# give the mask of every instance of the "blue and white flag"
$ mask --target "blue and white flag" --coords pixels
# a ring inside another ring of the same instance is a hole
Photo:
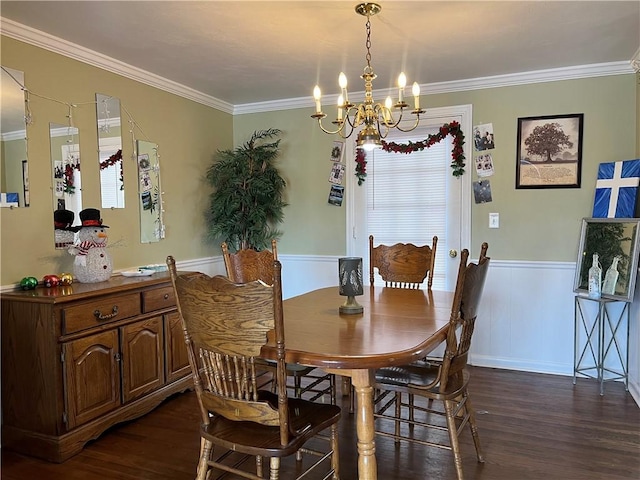
[[[640,216],[640,159],[605,163],[599,164],[596,186],[593,213],[593,218],[632,218]]]

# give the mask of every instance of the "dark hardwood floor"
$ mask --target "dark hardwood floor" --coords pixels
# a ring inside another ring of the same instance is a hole
[[[640,480],[640,409],[621,383],[608,383],[601,397],[595,379],[580,379],[575,387],[570,377],[554,376],[474,367],[472,371],[471,397],[478,414],[478,421],[486,462],[478,465],[469,431],[463,435],[462,444],[465,480]],[[64,464],[53,464],[2,450],[1,476],[5,480],[136,480],[143,479],[166,480],[185,480],[194,478],[199,445],[198,432],[199,417],[194,392],[175,396],[141,419],[114,427]],[[398,448],[390,439],[380,438],[376,441],[379,480],[432,479],[454,480],[456,476],[451,453],[445,450],[402,444]],[[345,396],[340,439],[341,479],[356,479],[355,417],[348,414]]]

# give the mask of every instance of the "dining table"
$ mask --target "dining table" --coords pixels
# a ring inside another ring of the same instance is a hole
[[[340,313],[339,308],[345,301],[346,297],[340,297],[339,288],[335,286],[318,289],[283,301],[285,333],[285,361],[321,368],[327,372],[350,377],[356,396],[356,417],[358,464],[358,479],[363,480],[377,480],[377,466],[375,452],[374,406],[373,396],[376,368],[406,364],[425,357],[446,339],[453,297],[453,292],[371,286],[364,286],[364,294],[356,297],[356,301],[363,306],[363,312],[355,314]],[[262,348],[262,356],[271,359],[276,359],[276,347],[272,341]]]

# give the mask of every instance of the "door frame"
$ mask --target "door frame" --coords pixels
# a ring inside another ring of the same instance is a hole
[[[459,239],[450,239],[449,248],[454,248],[459,252],[464,248],[471,249],[471,212],[473,156],[471,136],[472,128],[472,104],[433,108],[427,109],[425,114],[420,119],[425,123],[449,123],[454,120],[458,122],[466,137],[463,149],[466,161],[465,173],[455,180],[462,182],[460,193]],[[352,174],[346,175],[346,238],[347,256],[357,255],[357,245],[364,241],[357,230],[356,223],[357,216],[356,211],[356,204],[353,193],[358,187],[356,175]],[[347,172],[355,172],[355,147],[354,142],[346,142],[345,151],[347,158]],[[361,234],[367,236],[366,231]]]

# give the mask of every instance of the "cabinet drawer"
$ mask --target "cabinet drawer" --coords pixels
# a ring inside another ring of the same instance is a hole
[[[120,320],[141,314],[140,296],[138,292],[130,294],[101,298],[88,303],[71,306],[63,309],[64,333],[69,334],[86,329],[98,326],[108,322]]]
[[[174,291],[172,286],[158,288],[149,290],[142,292],[142,308],[144,313],[153,312],[151,311],[172,307],[174,307],[176,303],[175,298]]]

